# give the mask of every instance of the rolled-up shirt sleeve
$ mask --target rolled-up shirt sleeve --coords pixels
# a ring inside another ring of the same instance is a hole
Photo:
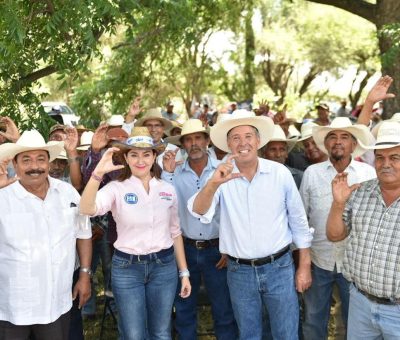
[[[95,203],[96,205],[96,211],[94,215],[91,217],[96,216],[103,215],[110,211],[112,211],[111,210],[115,203],[116,196],[115,189],[116,189],[112,182],[110,182],[110,183],[106,185],[97,192]]]
[[[293,241],[297,248],[309,248],[313,237],[311,231],[309,227],[307,218],[301,197],[293,178],[289,178],[286,182],[286,203],[287,207],[288,223],[292,233]]]
[[[220,196],[221,192],[219,187],[218,189],[214,195],[210,207],[206,213],[202,215],[198,214],[197,213],[193,211],[193,205],[198,193],[195,194],[188,200],[187,207],[190,213],[191,214],[195,217],[199,219],[201,223],[207,224],[211,223],[212,220],[215,214],[216,208],[219,203]]]

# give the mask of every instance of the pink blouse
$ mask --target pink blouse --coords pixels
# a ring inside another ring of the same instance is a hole
[[[173,245],[173,239],[181,234],[179,223],[177,198],[175,190],[171,184],[155,178],[151,179],[149,185],[150,189],[148,194],[141,181],[133,175],[130,178],[122,182],[116,181],[111,182],[98,191],[96,198],[96,212],[94,216],[103,215],[109,211],[111,211],[117,226],[118,237],[114,245],[115,248],[126,253],[139,255],[143,255],[169,248]]]

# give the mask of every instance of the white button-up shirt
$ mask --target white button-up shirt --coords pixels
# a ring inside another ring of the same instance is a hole
[[[72,305],[72,294],[71,289],[75,258],[76,238],[88,239],[92,236],[88,217],[79,215],[78,209],[80,198],[79,194],[71,185],[56,179],[49,177],[50,185],[45,199],[43,200],[25,190],[18,181],[0,190],[0,320],[8,321],[16,325],[47,324],[53,322],[63,314],[69,311]]]
[[[199,215],[193,212],[193,203],[197,193],[188,202],[188,208],[195,217],[199,217],[203,223],[210,223],[212,219],[218,204],[220,205],[220,252],[225,253],[237,258],[254,259],[265,257],[275,253],[293,242],[299,248],[310,248],[312,237],[308,225],[306,216],[300,196],[290,171],[283,165],[276,162],[258,158],[258,170],[250,183],[245,177],[231,180],[219,186],[214,196],[210,209],[203,215]],[[235,166],[234,172],[239,172]]]
[[[332,242],[327,239],[326,232],[326,223],[333,199],[331,188],[331,183],[337,172],[331,162],[328,160],[323,162],[309,166],[304,173],[300,191],[308,218],[310,227],[314,229],[314,236],[311,248],[312,262],[319,267],[326,270],[333,271],[336,263],[336,270],[341,273],[346,240],[338,242]],[[348,184],[351,185],[369,180],[376,177],[375,169],[368,164],[352,160],[348,167],[344,171],[348,173]]]

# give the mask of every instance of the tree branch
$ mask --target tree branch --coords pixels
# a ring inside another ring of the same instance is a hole
[[[24,87],[32,83],[41,78],[57,72],[57,68],[55,66],[51,65],[43,68],[39,70],[33,72],[27,75],[22,77],[18,80],[14,82],[11,86],[19,90]]]
[[[334,6],[342,9],[359,16],[377,25],[377,5],[368,2],[364,0],[307,0],[310,2]]]

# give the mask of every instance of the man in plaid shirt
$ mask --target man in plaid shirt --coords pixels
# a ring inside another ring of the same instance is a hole
[[[360,184],[348,185],[346,173],[339,173],[332,182],[333,201],[327,223],[327,236],[332,241],[340,241],[348,236],[343,265],[345,277],[353,283],[350,292],[350,302],[348,324],[348,339],[400,339],[400,160],[400,124],[396,122],[383,122],[379,130],[376,145],[367,148],[375,150],[375,166],[377,178]]]

